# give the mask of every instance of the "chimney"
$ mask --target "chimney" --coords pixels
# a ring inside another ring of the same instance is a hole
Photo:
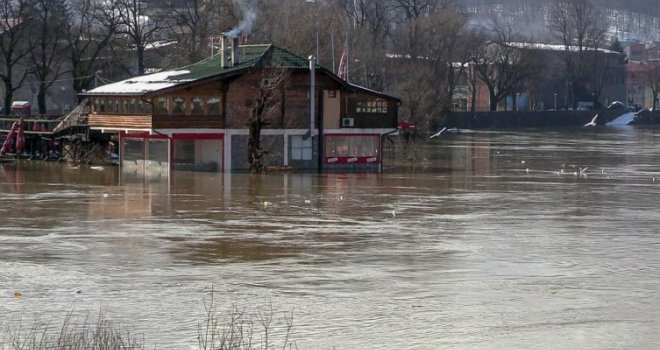
[[[221,35],[220,59],[220,64],[222,69],[229,67],[228,59],[228,55],[227,51],[228,47],[228,37],[224,35]]]
[[[240,53],[239,48],[239,40],[238,36],[231,37],[232,41],[232,54],[231,52],[232,58],[232,66],[235,66],[239,64],[239,57]]]

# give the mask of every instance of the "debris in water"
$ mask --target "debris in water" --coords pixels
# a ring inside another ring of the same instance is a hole
[[[22,293],[19,291],[14,291],[13,296],[15,297],[13,298],[18,298],[22,297]]]

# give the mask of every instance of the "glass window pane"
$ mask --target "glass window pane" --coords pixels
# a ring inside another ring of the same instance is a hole
[[[217,116],[221,114],[220,103],[221,102],[220,98],[216,97],[210,97],[207,101],[207,105],[208,109],[207,113],[208,115]]]
[[[302,160],[312,160],[312,155],[313,153],[311,148],[303,148],[302,151]]]
[[[185,114],[186,108],[185,98],[181,96],[177,96],[173,98],[173,101],[172,114],[178,115],[182,115]]]
[[[198,97],[193,97],[193,98],[191,102],[191,114],[196,115],[200,115],[204,114],[204,102],[202,98]]]
[[[156,163],[160,165],[167,163],[167,140],[155,140],[151,139],[153,140],[149,140],[148,149],[148,159],[150,163]]]
[[[302,136],[293,136],[291,137],[292,147],[297,148],[301,147],[303,143]]]
[[[130,101],[129,106],[128,113],[135,114],[136,112],[136,100],[135,98],[131,98]]]
[[[168,114],[168,101],[167,97],[158,97],[154,106],[156,115],[157,114]]]

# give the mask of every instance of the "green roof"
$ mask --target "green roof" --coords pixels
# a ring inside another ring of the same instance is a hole
[[[105,95],[110,94],[133,95],[142,95],[175,87],[179,85],[238,72],[260,64],[267,67],[295,69],[301,69],[308,68],[308,60],[285,50],[268,44],[269,45],[245,45],[239,46],[239,63],[221,68],[221,55],[218,54],[193,64],[178,68],[153,74],[136,77],[99,87],[89,91],[86,95]],[[231,53],[228,49],[229,61],[231,61]]]

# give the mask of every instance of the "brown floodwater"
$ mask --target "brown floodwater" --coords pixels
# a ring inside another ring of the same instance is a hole
[[[148,347],[184,349],[197,348],[197,328],[212,286],[216,303],[222,310],[232,304],[253,312],[272,309],[277,321],[283,312],[293,312],[294,326],[291,336],[297,349],[653,349],[660,343],[660,173],[660,132],[654,129],[600,128],[539,131],[466,133],[387,150],[385,156],[409,160],[405,162],[388,161],[384,174],[272,174],[260,176],[174,172],[170,178],[154,174],[129,174],[116,167],[74,167],[61,163],[22,161],[0,167],[0,328],[13,328],[35,318],[59,323],[69,311],[95,312],[102,308],[109,318],[142,334]]]

